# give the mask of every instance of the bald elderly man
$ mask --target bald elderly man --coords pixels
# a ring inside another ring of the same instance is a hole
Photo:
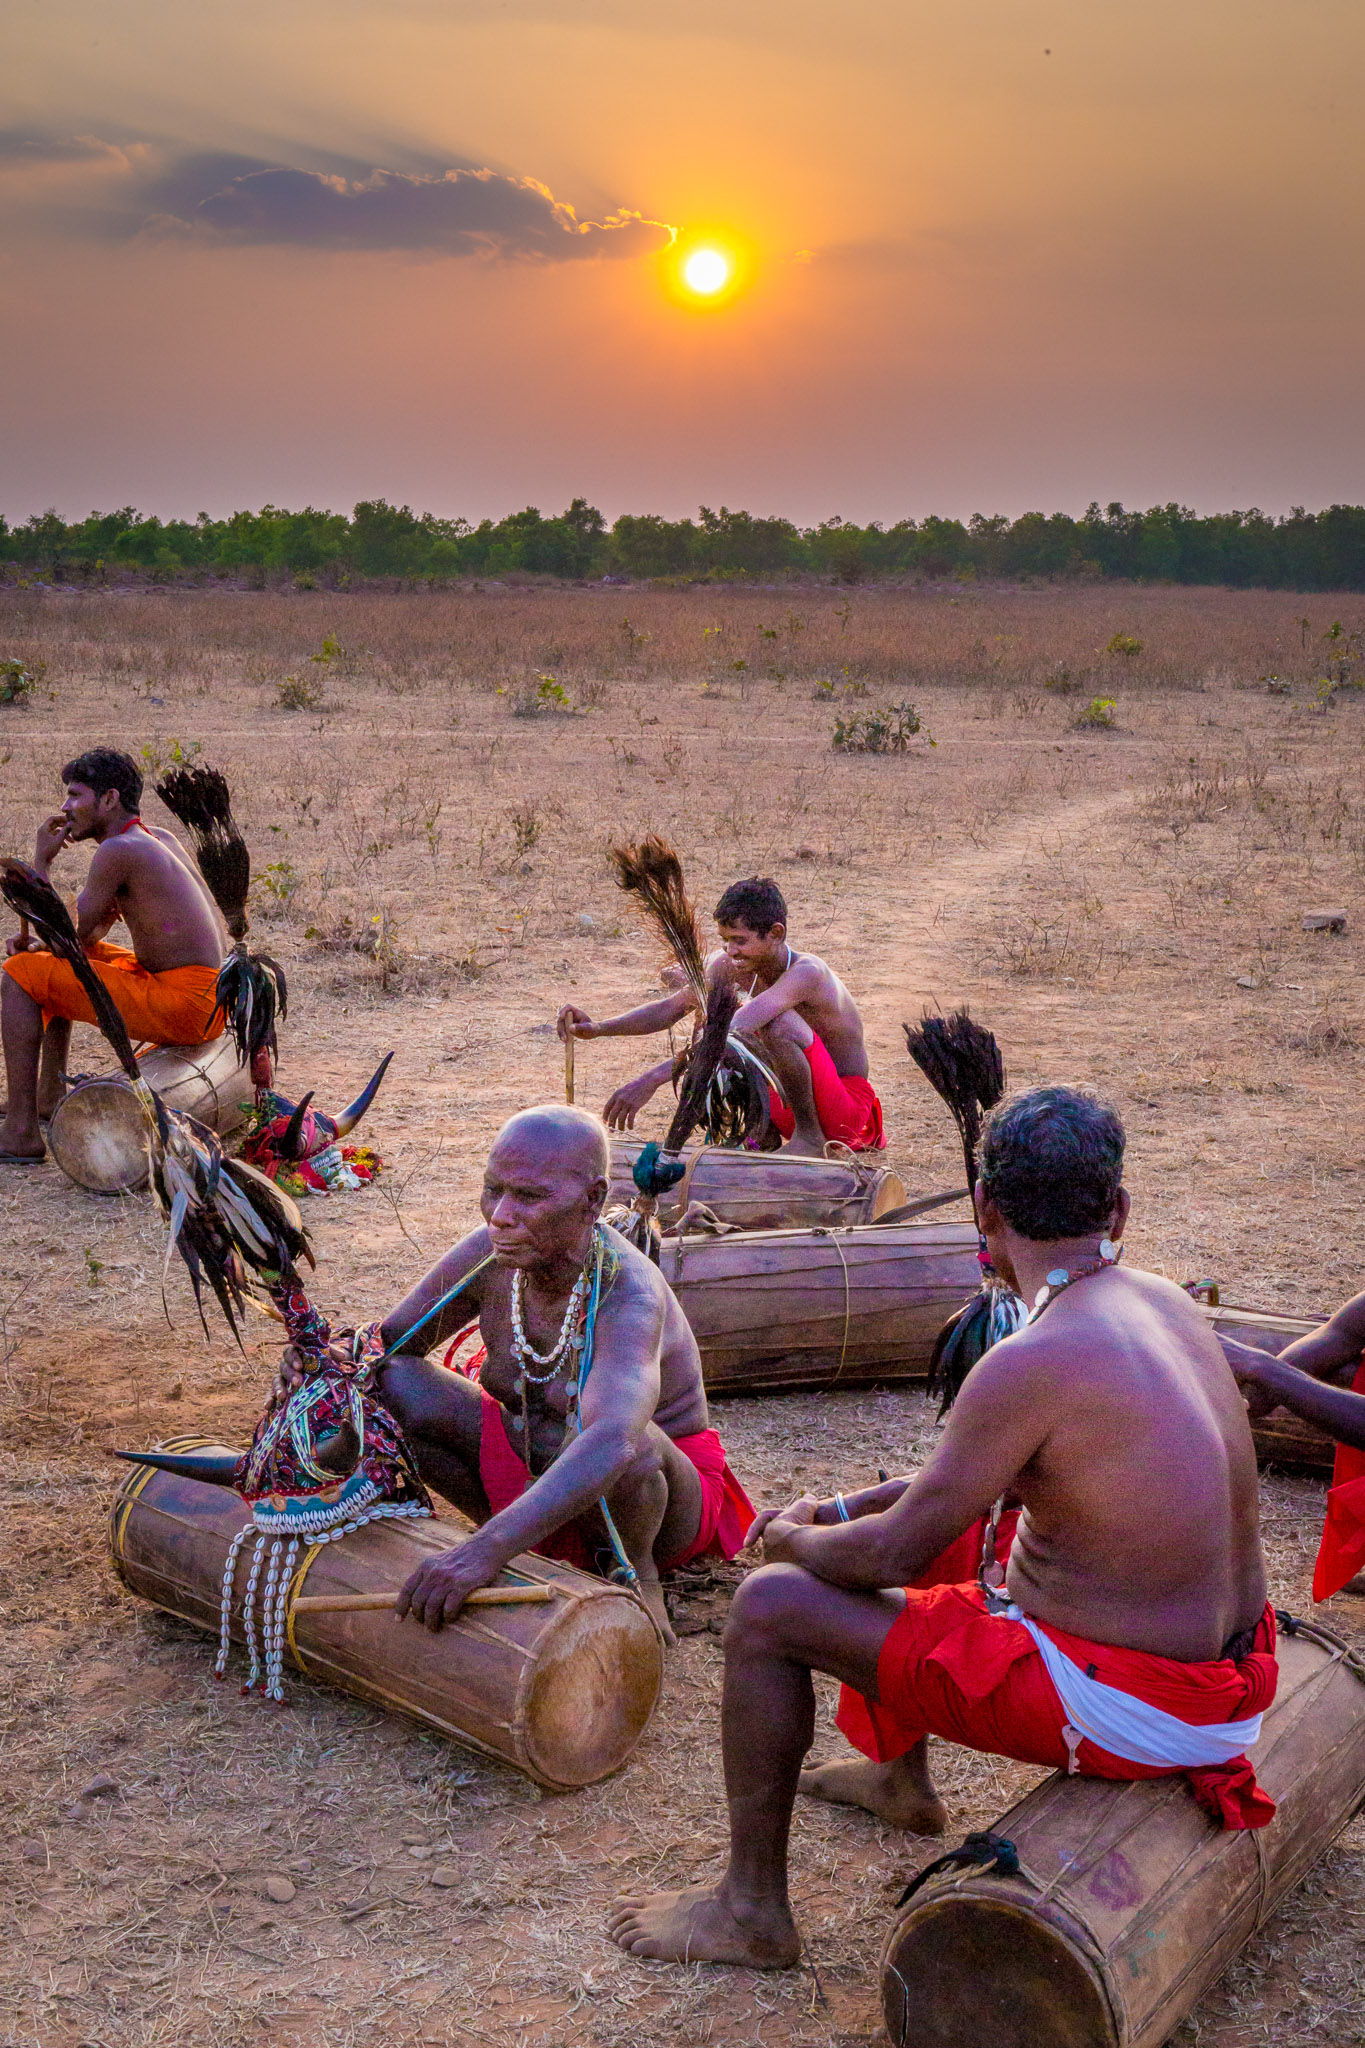
[[[524,1111],[503,1127],[488,1158],[480,1205],[484,1223],[447,1253],[381,1324],[382,1340],[398,1354],[382,1369],[379,1396],[404,1429],[424,1481],[480,1526],[473,1537],[427,1561],[404,1586],[398,1608],[434,1629],[455,1618],[469,1593],[494,1581],[517,1553],[533,1549],[587,1568],[611,1570],[616,1561],[598,1502],[604,1498],[647,1605],[672,1642],[659,1573],[708,1554],[730,1559],[741,1546],[756,1511],[729,1470],[719,1436],[710,1426],[697,1345],[679,1306],[656,1267],[600,1219],[608,1188],[609,1148],[605,1125],[584,1110],[555,1106]],[[463,1374],[426,1356],[477,1317],[484,1347]],[[459,1295],[427,1321],[427,1310],[461,1280]],[[287,1353],[285,1379],[293,1384],[297,1368]]]

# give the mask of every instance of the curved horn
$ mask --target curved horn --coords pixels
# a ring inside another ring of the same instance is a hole
[[[369,1082],[352,1104],[336,1119],[335,1130],[338,1139],[349,1133],[368,1110],[394,1056],[392,1049],[384,1057]]]
[[[302,1140],[302,1125],[315,1091],[310,1091],[301,1098],[291,1115],[290,1120],[276,1147],[278,1157],[287,1161],[295,1161],[301,1156]]]
[[[314,1445],[314,1461],[321,1469],[341,1478],[349,1478],[355,1470],[360,1456],[361,1442],[352,1422],[346,1417],[339,1427]]]
[[[112,1454],[123,1460],[149,1466],[181,1476],[197,1479],[209,1484],[230,1487],[240,1458],[240,1453],[226,1449],[206,1448],[189,1452],[173,1453],[156,1451],[136,1452],[117,1450]]]

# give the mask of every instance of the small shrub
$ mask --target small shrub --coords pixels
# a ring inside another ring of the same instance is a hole
[[[1144,643],[1136,636],[1122,632],[1116,632],[1107,644],[1105,652],[1112,657],[1135,658],[1143,652]]]
[[[1058,668],[1044,680],[1043,687],[1045,691],[1057,695],[1065,696],[1073,694],[1077,687],[1077,683],[1070,670],[1063,666]]]
[[[15,658],[0,659],[0,704],[25,704],[38,688],[46,669],[46,663],[39,662],[30,667]]]
[[[144,744],[140,749],[140,756],[150,775],[159,775],[164,768],[185,766],[203,753],[203,743],[196,740],[186,743],[172,737],[165,745],[164,753],[160,743]]]
[[[289,711],[318,710],[324,703],[324,686],[321,677],[305,675],[300,677],[287,676],[277,685],[275,702],[278,708]]]
[[[912,738],[923,733],[922,722],[912,703],[907,702],[897,705],[887,706],[878,711],[856,714],[836,720],[832,741],[834,750],[883,754],[908,752]],[[927,735],[923,735],[930,746],[937,744]]]
[[[540,672],[536,675],[534,688],[526,690],[514,698],[511,708],[513,717],[530,718],[572,711],[572,699],[568,690],[549,673]]]
[[[1095,696],[1079,714],[1073,722],[1076,729],[1113,730],[1116,723],[1116,706],[1114,700]]]
[[[512,809],[508,814],[514,840],[514,857],[522,858],[529,853],[541,837],[543,826],[538,807],[531,801]]]
[[[273,900],[274,904],[284,908],[290,904],[302,885],[303,878],[290,860],[286,859],[267,864],[260,878],[260,885]]]

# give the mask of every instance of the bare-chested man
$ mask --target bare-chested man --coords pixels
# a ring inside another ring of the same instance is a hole
[[[97,848],[77,904],[77,930],[95,971],[108,989],[134,1041],[198,1045],[218,1029],[215,984],[229,943],[221,915],[193,861],[170,831],[148,828],[138,815],[144,778],[131,757],[97,746],[64,766],[65,803],[38,831],[33,866],[46,878],[59,851],[69,844],[91,839]],[[50,1115],[63,1094],[72,1020],[95,1022],[93,1010],[71,967],[23,936],[8,940],[0,1015],[8,1088],[7,1110],[0,1126],[0,1164],[36,1164],[46,1156],[39,1120]],[[106,933],[122,918],[132,938],[132,949],[104,944]]]
[[[1220,1333],[1220,1342],[1254,1417],[1261,1418],[1280,1406],[1330,1434],[1339,1444],[1313,1582],[1313,1598],[1321,1602],[1341,1590],[1365,1594],[1365,1292],[1347,1301],[1326,1323],[1291,1343],[1276,1357]]]
[[[717,1886],[620,1902],[611,1927],[618,1944],[641,1956],[779,1967],[795,1963],[801,1945],[787,1897],[787,1833],[797,1789],[936,1832],[944,1821],[925,1768],[925,1731],[967,1746],[1119,1780],[1188,1771],[1196,1796],[1229,1826],[1260,1826],[1274,1814],[1245,1757],[1275,1690],[1274,1612],[1268,1607],[1258,1529],[1257,1469],[1244,1407],[1212,1331],[1185,1295],[1162,1279],[1111,1264],[1129,1206],[1121,1184],[1123,1129],[1111,1108],[1068,1089],[1039,1089],[997,1110],[984,1141],[976,1210],[997,1272],[1043,1310],[1025,1329],[989,1351],[964,1384],[936,1451],[919,1474],[826,1502],[806,1498],[758,1518],[769,1563],[739,1588],[727,1628],[722,1737],[731,1824],[730,1866]],[[913,1587],[945,1549],[1007,1492],[1024,1502],[1000,1595],[970,1583]],[[845,1682],[843,1724],[859,1731],[873,1759],[801,1770],[814,1733],[813,1669]]]
[[[614,1562],[598,1501],[604,1498],[648,1606],[671,1642],[659,1573],[703,1555],[734,1556],[755,1512],[728,1467],[719,1437],[710,1426],[697,1342],[657,1267],[598,1219],[608,1190],[609,1147],[603,1124],[584,1110],[554,1106],[520,1113],[501,1130],[488,1159],[480,1205],[485,1224],[453,1248],[387,1317],[380,1332],[385,1348],[401,1347],[381,1373],[379,1396],[404,1429],[424,1480],[480,1526],[475,1537],[425,1563],[403,1588],[400,1608],[434,1629],[455,1618],[469,1592],[492,1582],[518,1552],[535,1549],[585,1567]],[[485,1351],[476,1380],[444,1368],[424,1355],[477,1314]],[[417,1326],[428,1309],[466,1275],[468,1283],[445,1310]]]
[[[751,1036],[780,1080],[787,1101],[773,1100],[773,1118],[791,1151],[820,1155],[828,1139],[838,1139],[859,1151],[885,1146],[880,1103],[870,1083],[862,1021],[846,986],[821,958],[794,951],[787,940],[787,905],[775,881],[753,878],[730,885],[714,910],[722,947],[707,962],[708,983],[732,982],[743,998],[733,1028]],[[600,1023],[572,1005],[563,1006],[556,1025],[561,1039],[654,1034],[679,1023],[693,1006],[690,991],[684,989]],[[637,1113],[672,1076],[672,1060],[665,1060],[616,1090],[605,1105],[605,1121],[615,1131],[632,1128]]]

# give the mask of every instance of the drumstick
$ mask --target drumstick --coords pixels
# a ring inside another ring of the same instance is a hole
[[[575,1036],[571,1025],[565,1035],[565,1103],[572,1105],[575,1101],[574,1063],[575,1057]]]
[[[359,1594],[300,1596],[293,1604],[293,1613],[314,1613],[380,1611],[393,1608],[396,1595],[392,1593],[363,1593]],[[464,1606],[480,1606],[547,1603],[556,1597],[556,1589],[547,1583],[504,1587],[492,1587],[475,1590],[466,1596]]]

